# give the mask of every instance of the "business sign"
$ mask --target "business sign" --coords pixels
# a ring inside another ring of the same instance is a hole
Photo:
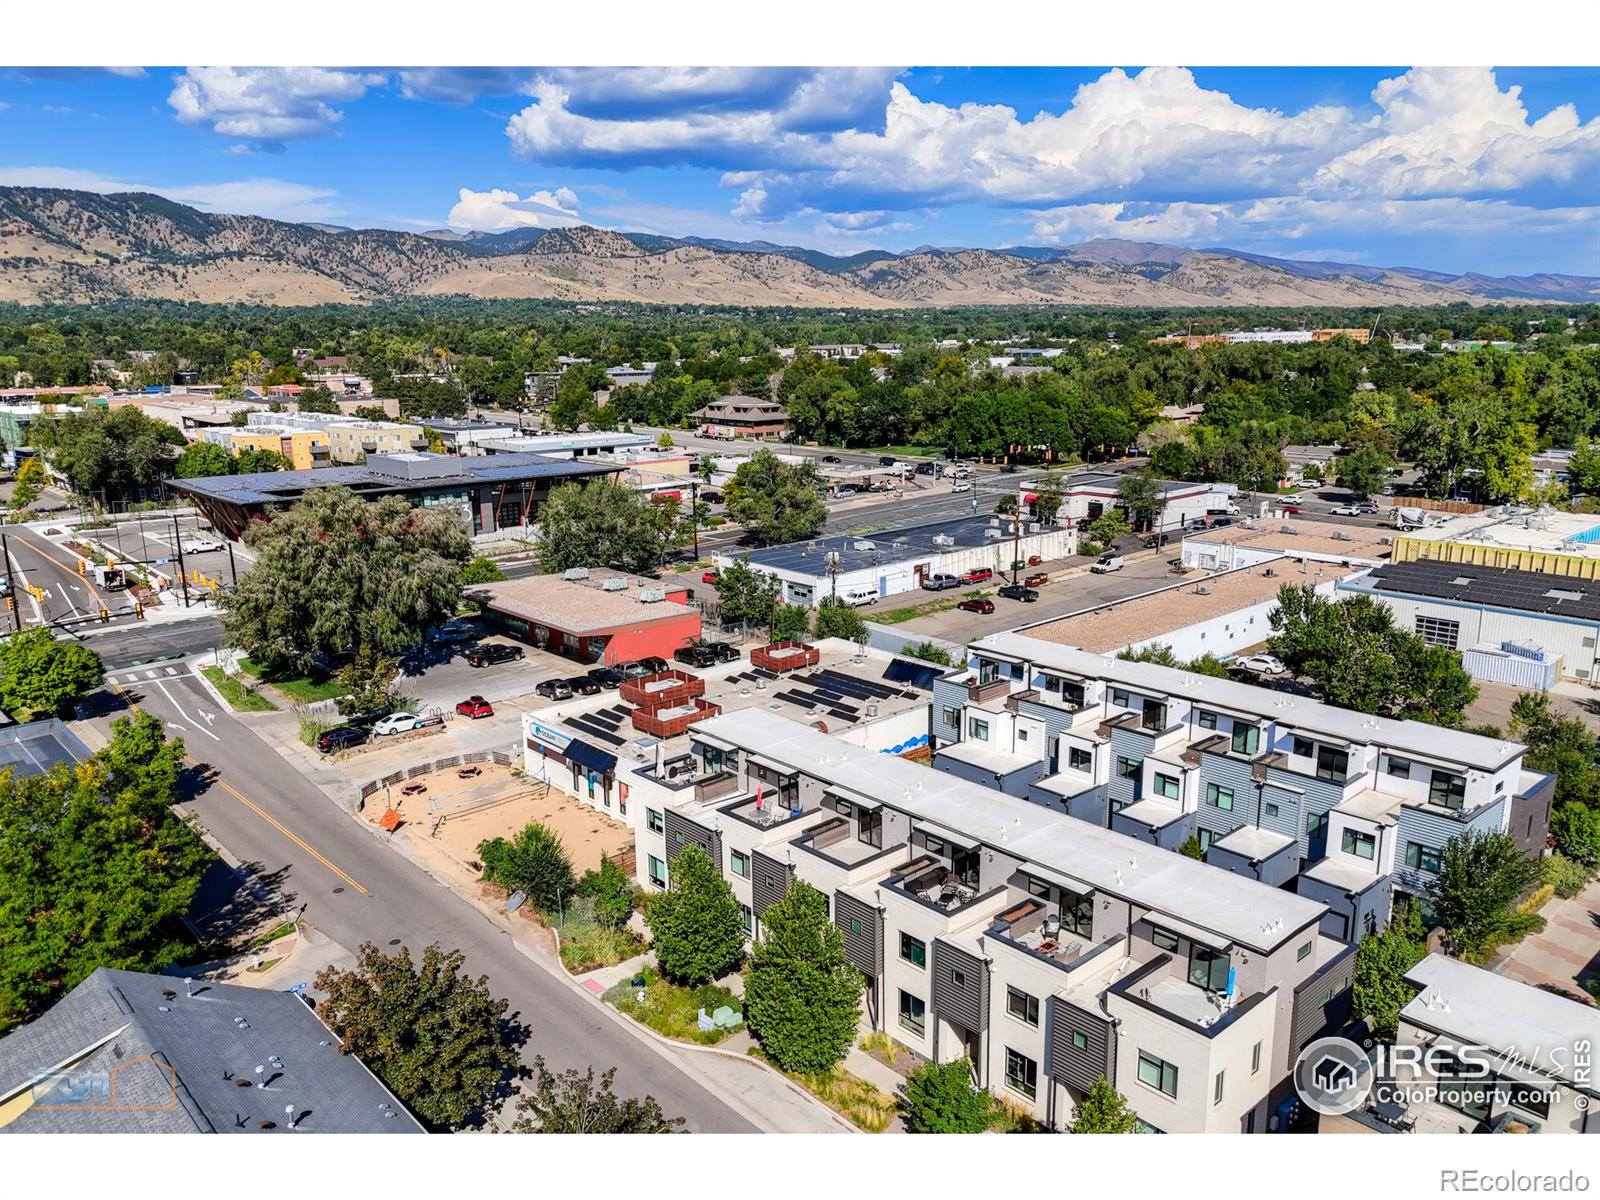
[[[554,727],[545,724],[531,717],[525,717],[525,728],[527,737],[558,752],[564,752],[572,740],[572,736]]]

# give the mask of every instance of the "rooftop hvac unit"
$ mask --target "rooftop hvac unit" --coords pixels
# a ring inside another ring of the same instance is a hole
[[[611,577],[604,580],[602,584],[602,590],[612,592],[626,590],[628,586],[628,580],[620,577]]]
[[[639,594],[639,601],[642,603],[653,603],[665,601],[666,597],[665,591],[661,589],[644,589]]]
[[[951,535],[943,534],[937,534],[932,537],[932,543],[936,546],[947,547],[952,546],[956,543],[954,539]]]
[[[985,539],[999,539],[1004,536],[1003,532],[997,528],[985,528],[984,533]]]
[[[589,570],[585,567],[576,567],[566,569],[562,575],[565,580],[573,581],[587,579],[589,576]]]
[[[1028,531],[1031,533],[1036,534],[1040,532],[1042,527],[1040,523],[1036,522],[1028,524]]]
[[[877,549],[876,544],[869,540],[857,540],[854,544],[854,550],[861,552],[870,552]]]

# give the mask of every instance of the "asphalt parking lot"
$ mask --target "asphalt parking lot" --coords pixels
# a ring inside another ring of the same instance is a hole
[[[587,672],[588,666],[505,637],[488,636],[463,644],[430,643],[401,661],[402,673],[396,685],[402,693],[416,700],[419,710],[453,711],[458,701],[477,694],[495,704],[528,696],[527,707],[549,702],[533,693],[538,683],[550,678],[567,678]],[[475,668],[468,663],[466,653],[471,647],[498,644],[518,646],[524,651],[524,659]]]

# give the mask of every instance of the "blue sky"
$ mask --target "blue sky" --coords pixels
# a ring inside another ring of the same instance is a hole
[[[869,247],[1047,245],[1111,236],[1301,257],[1501,274],[1546,271],[1600,275],[1600,71],[1572,69],[1305,68],[1145,68],[724,68],[557,69],[157,68],[133,71],[0,71],[0,183],[152,190],[204,208],[363,227],[489,229],[588,223],[631,231],[775,241],[846,253]]]

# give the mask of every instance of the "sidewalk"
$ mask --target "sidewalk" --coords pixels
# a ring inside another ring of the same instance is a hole
[[[1518,942],[1507,955],[1492,964],[1492,970],[1531,985],[1560,992],[1576,999],[1587,999],[1586,982],[1600,977],[1600,951],[1596,948],[1600,933],[1600,880],[1594,880],[1577,896],[1568,900],[1552,899],[1539,911],[1546,921],[1545,929]]]

